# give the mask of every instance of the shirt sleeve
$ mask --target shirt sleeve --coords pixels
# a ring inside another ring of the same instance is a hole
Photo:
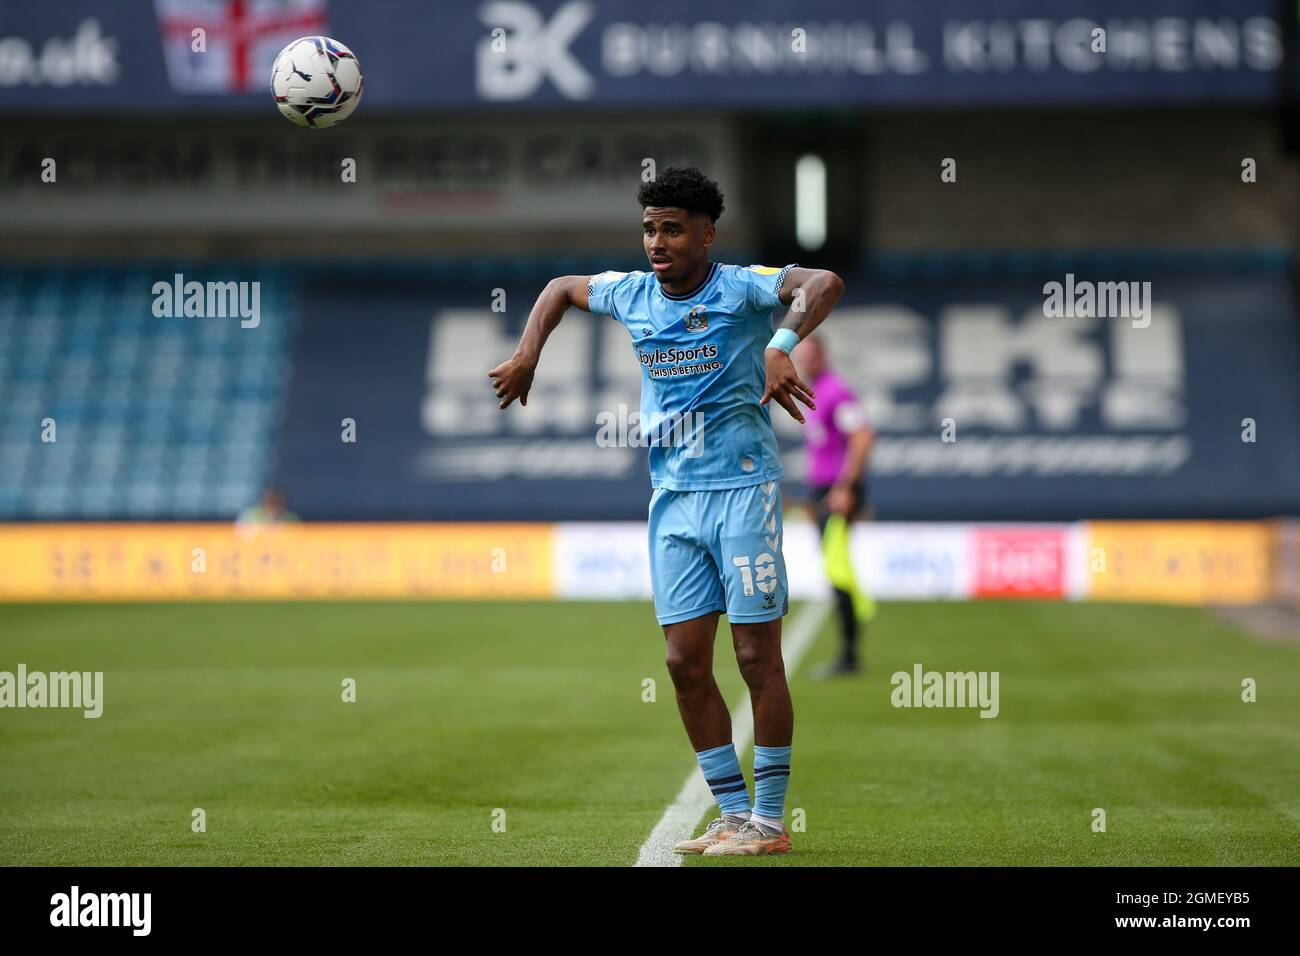
[[[768,313],[781,306],[779,292],[783,285],[790,269],[797,267],[797,263],[781,267],[754,265],[738,270],[739,278],[744,285],[747,306],[754,311]]]
[[[613,271],[607,271],[590,277],[588,285],[588,311],[597,314],[611,316],[617,319],[615,300],[615,291],[628,280],[630,273]]]
[[[850,396],[838,403],[833,411],[833,419],[836,427],[841,433],[848,434],[854,433],[870,423],[864,407],[854,398]]]

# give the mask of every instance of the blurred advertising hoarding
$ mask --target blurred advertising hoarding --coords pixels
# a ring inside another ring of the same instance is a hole
[[[1300,520],[1293,518],[1277,522],[1276,529],[1274,560],[1274,588],[1275,600],[1279,603],[1300,611]]]
[[[1294,296],[1286,275],[1164,275],[1121,268],[1093,278],[1148,279],[1151,293],[1141,318],[1045,315],[1044,286],[1065,276],[979,281],[881,283],[846,274],[846,295],[820,330],[834,368],[860,393],[878,436],[871,463],[871,502],[880,520],[1033,521],[1096,518],[1258,518],[1300,511],[1300,381]],[[571,310],[553,334],[539,364],[528,406],[498,410],[486,373],[512,353],[539,286],[514,283],[486,268],[458,283],[319,282],[305,292],[311,332],[299,336],[275,482],[287,488],[299,513],[312,520],[643,520],[650,493],[645,448],[636,442],[642,372],[628,333],[616,321]],[[782,449],[787,503],[803,494],[801,427],[778,407],[771,414]],[[356,418],[367,438],[353,447],[339,444],[336,423],[347,415]],[[491,310],[495,287],[504,288],[506,312]]]
[[[734,122],[706,114],[648,126],[622,117],[570,118],[560,125],[540,117],[516,117],[507,123],[480,117],[341,126],[324,136],[283,123],[263,128],[217,120],[180,128],[175,123],[77,124],[11,130],[0,143],[0,198],[12,233],[88,236],[150,230],[193,230],[284,233],[312,229],[344,239],[369,230],[390,232],[584,228],[635,225],[637,174],[648,157],[662,167],[680,162],[706,168],[729,195],[738,187]],[[45,183],[38,174],[46,157],[56,160],[57,183]],[[727,219],[739,235],[744,230],[743,217],[733,210]],[[295,250],[299,256],[313,253],[309,242]]]
[[[1271,574],[1273,532],[1268,524],[1253,522],[1094,522],[1088,524],[1089,597],[1096,600],[1157,602],[1179,604],[1253,604],[1269,600],[1273,593]]]
[[[285,525],[247,529],[222,524],[0,525],[0,601],[322,600],[345,599],[650,599],[646,525],[631,523]],[[1294,566],[1275,564],[1273,544],[1284,522],[1113,522],[1042,525],[913,524],[881,522],[854,525],[851,544],[856,571],[873,596],[882,600],[1059,599],[1233,605],[1264,603],[1294,584]],[[792,597],[801,601],[827,595],[816,528],[796,518],[787,523],[784,549]]]
[[[702,4],[673,0],[648,5],[631,0],[508,0],[437,4],[406,0],[372,0],[362,3],[299,0],[67,0],[53,5],[6,1],[0,8],[0,110],[47,113],[51,111],[183,113],[202,101],[209,110],[273,116],[266,83],[275,53],[297,36],[326,34],[351,46],[366,73],[364,109],[575,108],[585,106],[750,108],[1031,104],[1267,103],[1275,99],[1284,43],[1275,0],[952,0],[922,4],[907,0],[804,0],[795,15],[783,0]]]
[[[512,598],[549,597],[553,594],[553,531],[547,525],[282,525],[242,528],[227,524],[36,524],[0,526],[0,600],[144,601],[230,599],[320,600],[354,598]]]

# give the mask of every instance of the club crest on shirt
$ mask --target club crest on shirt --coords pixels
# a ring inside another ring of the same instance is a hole
[[[698,332],[707,330],[708,326],[706,311],[706,307],[702,305],[697,305],[692,308],[685,319],[686,330],[690,332]]]

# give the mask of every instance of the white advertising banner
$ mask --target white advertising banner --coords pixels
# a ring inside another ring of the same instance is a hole
[[[855,571],[872,596],[879,599],[960,600],[972,596],[973,526],[952,524],[862,523],[853,529],[852,546]],[[557,597],[580,599],[634,599],[651,597],[646,525],[635,523],[562,523],[555,526],[555,573]],[[809,521],[791,521],[785,524],[784,554],[791,597],[796,600],[818,599],[830,593],[821,561],[820,542],[816,526]]]

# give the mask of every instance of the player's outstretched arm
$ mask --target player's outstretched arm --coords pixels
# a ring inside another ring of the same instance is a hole
[[[794,332],[801,341],[825,319],[844,291],[843,279],[831,271],[796,267],[789,269],[778,295],[781,302],[791,307],[779,327]],[[774,399],[802,424],[805,420],[795,401],[815,409],[813,390],[800,379],[788,352],[778,348],[768,348],[765,353],[766,385],[760,405]]]
[[[826,270],[795,267],[789,269],[778,295],[781,303],[790,307],[780,326],[796,332],[801,340],[811,333],[828,315],[844,291],[844,282],[836,273]]]
[[[573,275],[553,278],[539,296],[530,314],[516,351],[512,357],[488,372],[502,410],[517,398],[525,405],[542,349],[551,332],[557,327],[567,309],[572,306],[588,311],[588,284],[591,277]]]

